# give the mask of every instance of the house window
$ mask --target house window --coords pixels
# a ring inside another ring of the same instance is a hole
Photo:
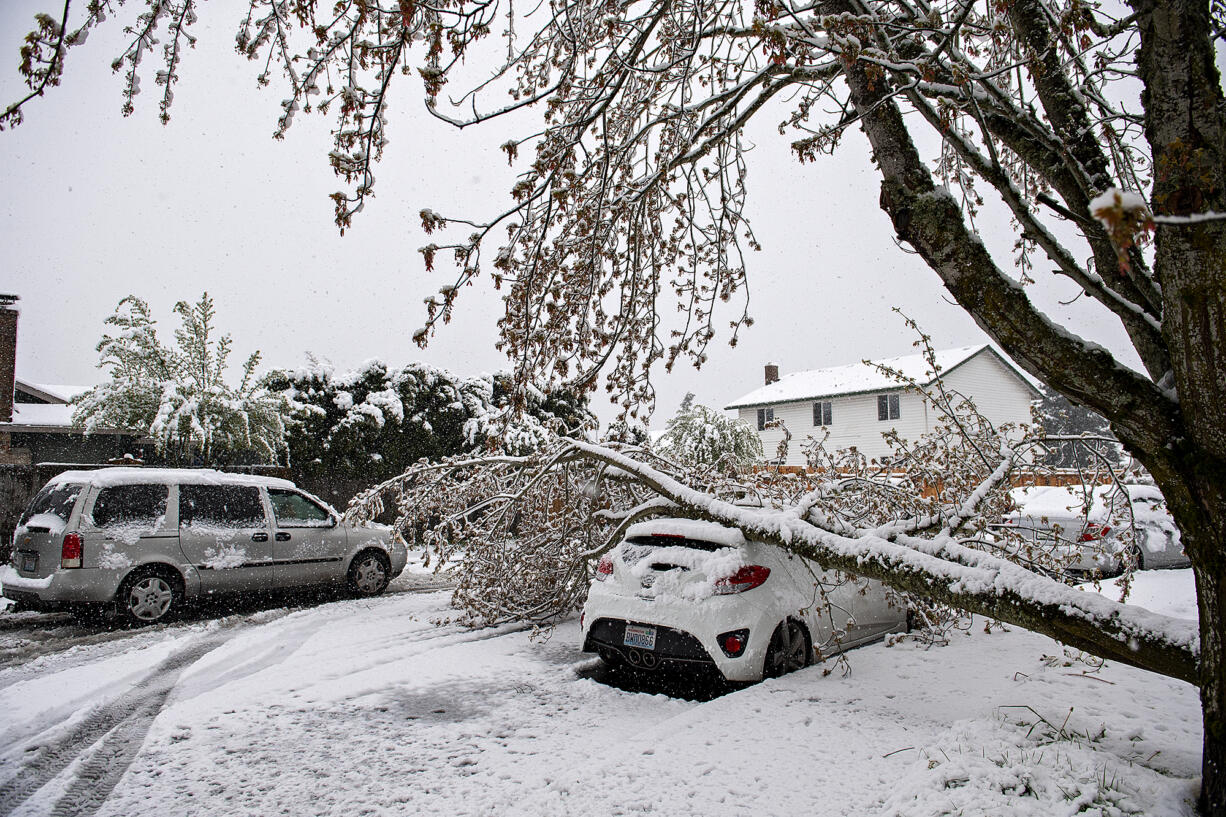
[[[757,411],[757,428],[760,432],[765,429],[766,425],[774,420],[774,413],[773,406],[769,408],[759,408]]]
[[[813,426],[832,426],[832,403],[829,401],[817,401],[813,403]]]
[[[878,417],[880,421],[894,420],[899,419],[900,414],[899,397],[898,393],[888,395],[879,395],[877,399],[878,405]]]

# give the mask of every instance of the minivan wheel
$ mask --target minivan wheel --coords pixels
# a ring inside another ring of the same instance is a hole
[[[176,582],[157,572],[138,572],[126,578],[119,589],[116,598],[120,612],[129,623],[140,625],[152,624],[164,620],[179,608],[182,596]]]
[[[361,553],[354,559],[348,572],[348,583],[350,590],[356,594],[364,596],[377,596],[385,590],[390,580],[390,564],[385,554],[378,551],[368,550]]]
[[[805,628],[797,621],[789,619],[780,624],[771,636],[764,663],[763,676],[769,678],[778,677],[801,669],[808,665],[810,652]]]

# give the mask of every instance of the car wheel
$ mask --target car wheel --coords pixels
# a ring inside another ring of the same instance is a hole
[[[763,675],[768,678],[779,677],[803,668],[809,664],[810,654],[806,632],[800,623],[789,618],[777,627],[770,639],[764,664]]]
[[[377,596],[385,590],[390,580],[390,564],[386,555],[378,551],[368,550],[359,554],[353,561],[348,572],[348,584],[351,591],[362,596]]]
[[[120,614],[131,624],[144,625],[163,621],[179,608],[182,600],[182,592],[178,583],[173,579],[160,572],[152,571],[141,571],[128,576],[121,585],[116,597]]]

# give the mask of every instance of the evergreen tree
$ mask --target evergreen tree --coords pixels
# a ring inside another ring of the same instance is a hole
[[[764,450],[759,436],[749,425],[703,405],[693,403],[694,394],[688,392],[674,417],[668,421],[665,432],[658,442],[657,448],[660,453],[683,464],[693,466],[712,466],[723,460],[735,465],[747,465],[764,459]]]
[[[1049,443],[1050,453],[1047,464],[1059,468],[1081,468],[1092,467],[1097,462],[1118,463],[1123,453],[1105,418],[1087,407],[1075,403],[1048,386],[1040,385],[1041,397],[1036,408],[1037,418],[1049,437],[1065,437],[1076,436],[1088,438],[1083,441],[1067,440],[1054,440]]]
[[[282,397],[267,390],[254,375],[261,359],[258,350],[247,357],[238,387],[227,384],[225,377],[232,342],[229,335],[216,336],[214,304],[206,291],[195,305],[180,300],[173,309],[181,322],[173,347],[164,346],[157,336],[156,322],[147,303],[134,295],[123,297],[105,323],[115,331],[105,333],[96,348],[100,355],[99,368],[110,368],[111,379],[76,398],[73,422],[89,433],[104,429],[119,429],[151,436],[161,457],[174,464],[210,464],[228,462],[279,462],[286,452],[284,419],[288,406]]]

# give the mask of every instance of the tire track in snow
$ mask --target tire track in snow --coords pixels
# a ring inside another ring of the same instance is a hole
[[[227,629],[207,636],[166,659],[140,682],[111,702],[100,705],[62,737],[37,748],[10,779],[0,785],[0,817],[11,814],[44,786],[86,753],[79,769],[51,813],[55,815],[82,817],[95,813],[109,795],[139,750],[153,721],[161,710],[184,669],[232,637],[235,632]]]
[[[9,613],[0,618],[0,632],[31,627],[70,622],[72,618],[66,613],[45,613],[21,612],[19,613]]]
[[[6,666],[0,657],[0,690],[45,675],[49,671],[58,672],[101,660],[98,648],[103,645],[116,643],[121,652],[145,646],[164,637],[190,633],[194,629],[216,625],[225,628],[243,624],[266,623],[290,614],[293,608],[275,609],[222,617],[211,622],[207,620],[192,620],[132,629],[111,629],[91,632],[83,636],[68,635],[43,649],[40,645],[22,652],[21,661]],[[72,655],[61,655],[76,647],[85,647]],[[48,666],[46,661],[54,661],[54,666]]]
[[[39,659],[60,654],[77,647],[91,647],[118,641],[129,642],[139,635],[163,632],[162,628],[137,631],[112,630],[92,631],[83,627],[74,627],[70,630],[34,634],[26,642],[0,646],[0,689],[34,676],[42,674],[46,670],[30,670],[28,666]],[[57,669],[75,663],[87,663],[98,658],[90,652],[77,660],[57,663]]]
[[[0,689],[43,674],[46,670],[39,665],[30,666],[42,658],[53,657],[77,647],[90,647],[115,642],[130,642],[144,635],[187,628],[214,620],[226,626],[231,620],[267,622],[267,616],[280,617],[300,610],[318,608],[326,605],[372,601],[368,599],[337,598],[320,602],[309,599],[217,617],[197,612],[180,622],[135,629],[123,629],[77,624],[67,613],[11,616],[0,615]],[[408,594],[425,594],[449,589],[453,586],[440,578],[413,576],[408,582],[401,580],[380,598],[385,598]],[[57,659],[56,670],[97,660],[97,656],[90,651],[67,661]]]

